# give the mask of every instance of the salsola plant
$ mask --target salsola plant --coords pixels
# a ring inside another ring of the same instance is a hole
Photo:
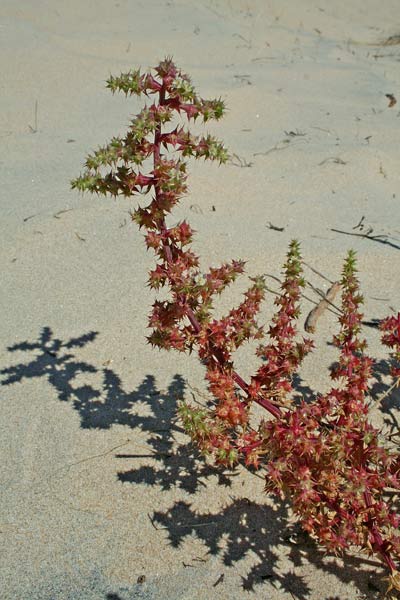
[[[190,79],[167,58],[147,74],[135,70],[108,79],[107,86],[112,92],[121,91],[128,95],[146,96],[150,101],[132,121],[125,137],[116,137],[87,157],[85,172],[71,183],[73,187],[83,192],[126,197],[142,195],[145,201],[132,212],[132,218],[145,232],[145,244],[155,252],[156,264],[148,276],[151,289],[165,288],[168,294],[154,302],[149,319],[150,334],[147,340],[155,347],[197,354],[204,367],[209,389],[214,399],[211,406],[200,408],[182,402],[179,412],[186,431],[203,452],[225,467],[232,467],[239,462],[265,471],[266,490],[290,501],[304,529],[330,550],[340,552],[356,547],[379,556],[389,569],[390,586],[400,590],[400,577],[396,564],[400,553],[399,518],[389,502],[387,493],[399,490],[399,453],[385,443],[380,432],[369,422],[368,395],[373,362],[365,353],[366,343],[361,337],[362,303],[356,272],[356,260],[353,252],[348,253],[342,273],[342,313],[339,332],[333,339],[339,353],[338,363],[330,372],[335,385],[326,395],[318,395],[311,401],[294,402],[292,398],[292,378],[313,346],[311,339],[299,339],[296,324],[299,314],[299,301],[304,283],[299,243],[291,242],[283,269],[283,281],[280,294],[275,300],[276,312],[267,331],[256,320],[266,291],[263,277],[254,278],[241,303],[219,319],[214,316],[213,301],[244,272],[244,262],[235,259],[201,273],[198,257],[190,246],[194,233],[188,221],[173,222],[171,213],[186,191],[186,158],[193,157],[225,163],[229,152],[213,135],[196,136],[182,124],[182,115],[187,122],[217,120],[223,116],[226,107],[221,99],[205,100],[198,96]],[[250,340],[258,340],[259,368],[248,382],[236,372],[233,358],[236,350]],[[400,370],[396,363],[400,358],[400,314],[382,321],[382,341],[392,349],[392,375],[399,382]],[[249,424],[253,404],[261,406],[269,415],[256,429]]]

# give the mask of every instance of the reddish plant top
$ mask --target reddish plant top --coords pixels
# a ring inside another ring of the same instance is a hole
[[[303,527],[331,550],[339,552],[354,545],[379,556],[389,568],[391,586],[400,589],[400,580],[395,561],[400,554],[399,519],[388,503],[386,491],[399,489],[400,455],[382,444],[379,432],[369,423],[367,397],[373,361],[364,354],[366,343],[360,338],[362,298],[357,280],[354,253],[349,252],[342,275],[342,303],[341,330],[333,339],[340,352],[338,365],[331,372],[332,378],[340,384],[324,396],[318,396],[311,402],[295,403],[291,397],[292,377],[313,345],[310,339],[298,339],[296,324],[299,314],[299,301],[304,284],[299,244],[291,242],[283,272],[283,282],[266,340],[266,333],[256,320],[266,291],[263,277],[254,278],[241,303],[219,319],[213,315],[213,302],[244,270],[244,262],[236,259],[201,274],[198,257],[191,247],[194,232],[186,221],[171,223],[171,211],[186,192],[186,157],[226,162],[228,154],[222,143],[211,135],[195,136],[181,124],[180,115],[190,122],[199,119],[205,122],[223,117],[225,106],[221,99],[205,100],[197,95],[190,79],[167,58],[147,74],[136,70],[109,79],[107,85],[112,92],[121,91],[128,95],[144,95],[153,100],[132,121],[125,137],[116,137],[87,157],[85,173],[72,182],[72,186],[81,191],[127,197],[142,194],[150,200],[132,213],[132,218],[145,232],[145,244],[154,251],[158,262],[149,275],[149,286],[156,291],[162,287],[168,290],[167,299],[155,301],[149,319],[150,333],[148,340],[153,346],[191,353],[195,350],[205,367],[208,387],[215,400],[212,406],[200,409],[182,402],[179,412],[186,430],[202,451],[224,466],[233,467],[238,461],[266,471],[266,490],[290,499]],[[260,341],[257,351],[262,363],[248,383],[244,381],[234,368],[234,352],[251,338]],[[393,350],[393,362],[400,360],[400,314],[382,321],[383,342]],[[249,417],[253,402],[261,406],[271,415],[255,429],[250,426]],[[400,368],[393,363],[392,376],[400,378]]]

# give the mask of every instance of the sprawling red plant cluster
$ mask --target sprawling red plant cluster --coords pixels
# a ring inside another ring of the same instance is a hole
[[[168,290],[167,299],[155,301],[148,321],[152,331],[147,340],[156,347],[191,353],[195,350],[204,366],[209,389],[214,399],[212,406],[197,408],[182,402],[180,415],[186,430],[204,453],[213,457],[218,464],[231,467],[240,461],[253,468],[264,468],[266,475],[266,490],[290,500],[304,528],[331,550],[338,552],[355,546],[380,556],[389,569],[391,586],[400,589],[400,577],[395,564],[400,555],[399,517],[388,502],[387,492],[400,490],[400,461],[398,452],[385,443],[379,431],[369,423],[367,398],[373,362],[364,352],[367,343],[360,337],[362,296],[359,291],[354,254],[349,251],[342,274],[342,312],[339,334],[333,339],[341,356],[331,375],[336,384],[329,393],[309,401],[295,402],[292,398],[292,377],[313,345],[310,339],[298,339],[296,321],[299,316],[299,301],[304,283],[299,245],[295,240],[290,245],[284,269],[281,293],[275,301],[276,311],[267,333],[256,321],[265,292],[263,277],[254,278],[241,303],[221,318],[213,317],[213,302],[244,270],[244,262],[235,260],[201,273],[198,257],[191,248],[193,230],[187,222],[172,223],[170,213],[186,191],[186,156],[226,162],[228,154],[222,143],[210,135],[196,137],[181,124],[180,114],[189,121],[199,119],[204,122],[222,117],[225,109],[223,100],[204,100],[195,93],[191,80],[167,58],[152,71],[142,74],[137,70],[108,79],[108,86],[111,90],[153,98],[133,120],[125,137],[114,138],[87,158],[85,172],[71,184],[80,191],[130,197],[141,193],[149,202],[133,211],[132,218],[145,232],[146,245],[154,251],[158,262],[149,277],[149,286],[155,290],[163,287]],[[257,351],[262,363],[248,383],[235,371],[233,355],[237,349],[251,339],[260,341]],[[382,321],[382,340],[392,351],[392,375],[400,381],[400,314]],[[270,414],[256,429],[250,425],[250,411],[254,402]]]

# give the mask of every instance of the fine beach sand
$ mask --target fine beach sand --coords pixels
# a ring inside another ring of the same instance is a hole
[[[176,211],[176,218],[187,218],[197,231],[195,245],[205,268],[231,258],[245,258],[249,275],[260,273],[278,276],[290,239],[299,238],[305,261],[332,282],[338,279],[347,248],[357,250],[367,321],[374,321],[400,309],[400,213],[399,208],[400,45],[395,43],[400,32],[399,0],[102,0],[2,0],[0,7],[1,80],[0,115],[1,218],[0,223],[1,292],[0,297],[0,474],[1,600],[170,600],[264,598],[270,600],[371,600],[384,597],[385,575],[376,560],[358,554],[343,560],[327,555],[297,528],[287,507],[264,495],[263,480],[241,469],[232,474],[211,468],[195,455],[174,416],[179,398],[204,402],[203,371],[195,357],[154,351],[146,343],[146,319],[154,296],[145,285],[153,260],[128,213],[135,203],[83,196],[71,191],[69,181],[79,174],[87,152],[127,129],[129,117],[141,110],[140,100],[110,95],[103,84],[108,76],[132,68],[153,66],[168,54],[190,75],[203,98],[222,97],[230,108],[225,119],[206,128],[224,140],[234,158],[228,165],[190,164],[190,194]],[[335,314],[326,311],[317,324],[315,353],[307,359],[295,386],[305,395],[329,389],[328,369],[337,356],[329,343],[336,326]],[[376,395],[385,387],[384,353],[376,328],[365,326],[364,333],[383,376],[373,384]],[[398,392],[372,413],[376,425],[397,423]],[[218,311],[233,306],[247,286],[243,277],[218,306]],[[248,378],[254,363],[252,347],[237,355],[238,370]],[[300,328],[319,295],[309,287],[304,300]],[[330,283],[305,266],[306,279],[325,293]],[[262,319],[271,315],[273,295],[269,293]],[[267,284],[275,291],[279,284],[270,277]],[[390,107],[389,93],[399,102]]]

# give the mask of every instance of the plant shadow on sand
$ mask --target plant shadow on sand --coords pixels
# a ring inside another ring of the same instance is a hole
[[[139,429],[148,435],[149,454],[115,454],[117,461],[146,457],[154,459],[155,464],[118,472],[117,476],[120,481],[158,487],[160,491],[179,488],[193,495],[202,487],[207,487],[207,481],[212,475],[223,486],[230,487],[233,473],[206,464],[190,443],[177,445],[173,434],[183,433],[175,418],[177,403],[184,396],[186,385],[181,375],[175,375],[166,392],[158,391],[154,376],[147,375],[137,390],[126,392],[117,373],[108,368],[100,368],[75,358],[74,352],[96,339],[97,333],[93,332],[65,341],[55,337],[49,327],[44,327],[37,340],[22,342],[9,347],[9,352],[28,352],[34,356],[29,360],[0,370],[3,386],[33,378],[45,378],[55,390],[60,401],[69,402],[80,415],[82,429],[108,429],[117,424]],[[358,588],[360,597],[366,600],[378,598],[377,591],[385,590],[386,585],[379,562],[356,556],[347,556],[344,567],[317,545],[295,524],[287,526],[288,509],[283,503],[277,508],[253,502],[247,498],[234,498],[228,496],[230,503],[216,514],[196,512],[187,501],[177,501],[165,512],[154,512],[151,520],[156,530],[166,530],[170,545],[177,548],[188,536],[195,536],[204,542],[210,555],[219,555],[226,566],[233,566],[250,553],[255,557],[255,565],[241,578],[244,590],[258,589],[258,585],[267,582],[297,599],[307,599],[312,592],[303,576],[298,574],[303,565],[312,564],[326,573],[332,573],[344,583],[353,584]],[[102,383],[97,387],[86,384],[77,386],[76,377],[86,373],[101,373]],[[382,363],[380,370],[382,377],[377,379],[375,394],[382,391],[387,367]],[[388,395],[380,409],[392,416],[393,395]],[[298,378],[295,382],[298,391],[310,398],[312,391]],[[288,556],[293,566],[285,573],[279,563],[281,556]],[[365,573],[366,565],[374,569],[374,583]],[[142,416],[134,409],[146,405],[146,415]]]

